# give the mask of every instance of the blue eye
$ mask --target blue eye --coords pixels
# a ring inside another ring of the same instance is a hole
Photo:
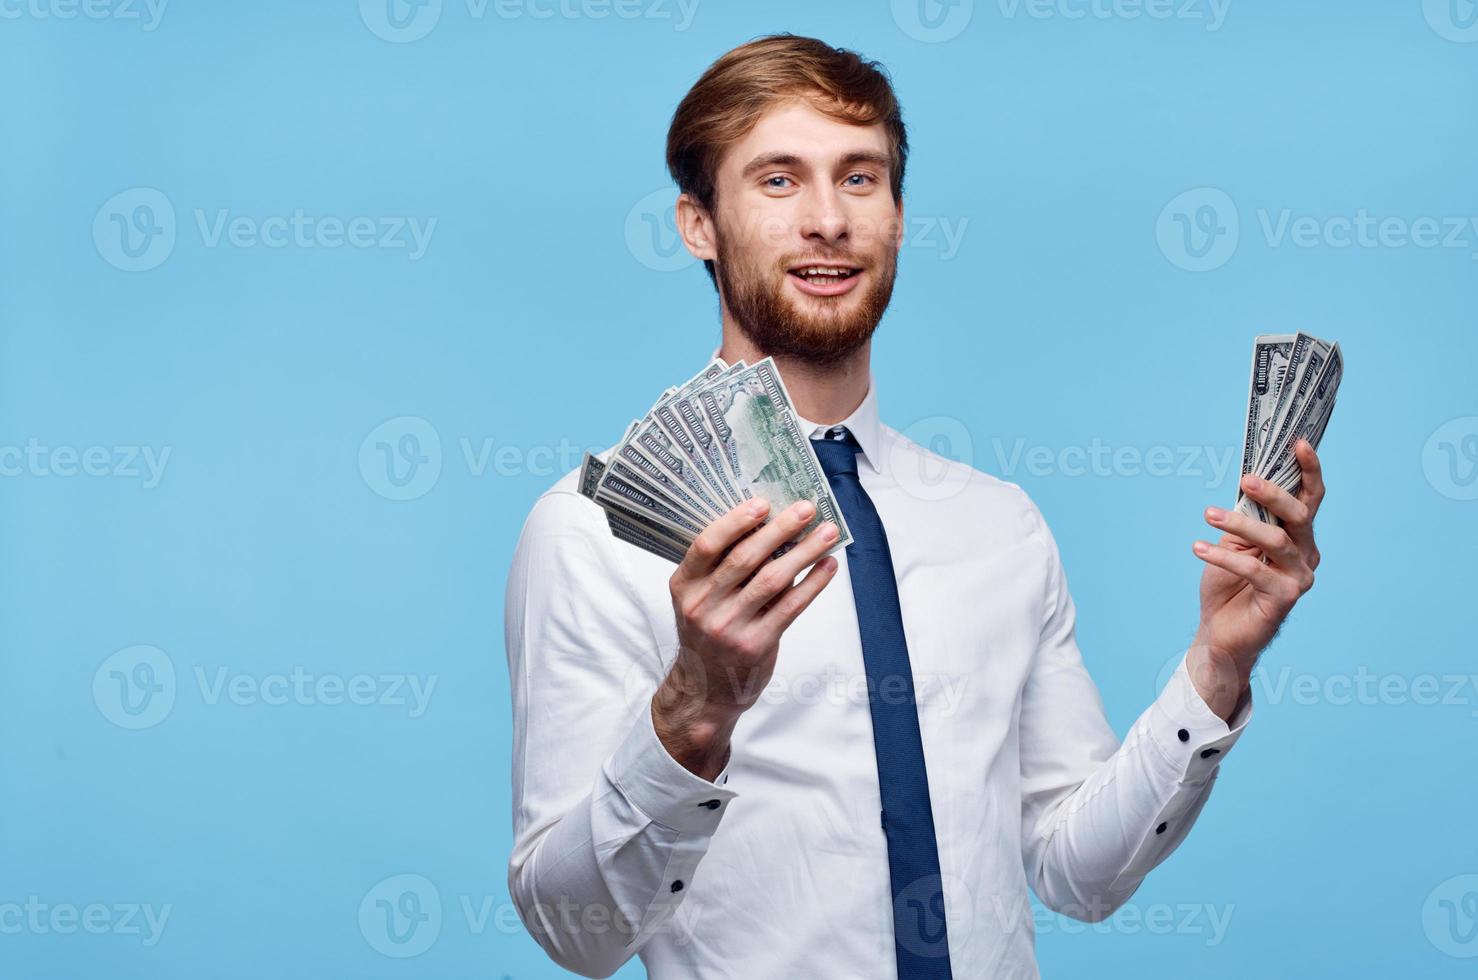
[[[854,180],[854,178],[859,179],[864,182],[871,182],[875,179],[871,175],[863,173],[855,173],[848,176],[845,180],[849,182]],[[849,186],[861,186],[863,184],[853,183]]]
[[[775,182],[779,181],[789,181],[788,177],[776,175],[766,179],[766,186],[777,189],[781,189],[781,186]]]

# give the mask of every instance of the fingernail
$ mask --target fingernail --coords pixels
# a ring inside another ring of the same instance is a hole
[[[1209,520],[1216,522],[1223,521],[1226,517],[1226,512],[1220,508],[1216,507],[1208,507],[1206,513]]]
[[[839,533],[836,525],[829,522],[821,528],[821,536],[823,541],[831,541],[837,539]]]
[[[1245,486],[1249,489],[1256,491],[1262,488],[1263,481],[1259,478],[1255,476],[1248,476],[1246,479]]]
[[[814,510],[814,507],[810,501],[806,500],[801,500],[792,505],[791,511],[795,516],[803,518],[809,517]]]
[[[763,498],[758,498],[750,504],[749,511],[750,515],[756,517],[762,516],[769,509],[769,502]]]
[[[1209,549],[1209,545],[1203,541],[1196,541],[1193,545],[1193,550],[1196,554],[1201,555],[1205,554]]]

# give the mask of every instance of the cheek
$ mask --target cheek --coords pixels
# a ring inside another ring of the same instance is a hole
[[[895,209],[889,204],[882,207],[862,208],[852,221],[852,236],[854,250],[868,254],[884,254],[892,252],[899,247],[901,235],[904,226]]]

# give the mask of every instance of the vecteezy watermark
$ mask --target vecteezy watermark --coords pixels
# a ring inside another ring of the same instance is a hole
[[[361,934],[372,949],[383,955],[394,958],[410,958],[424,953],[439,937],[442,925],[442,905],[439,891],[431,881],[422,875],[406,873],[392,876],[379,882],[367,891],[360,903],[358,917]]]
[[[951,40],[963,33],[973,17],[975,0],[891,0],[891,11],[895,23],[906,36],[925,43],[938,43]]]
[[[27,19],[68,21],[80,18],[97,21],[108,20],[138,23],[144,32],[152,32],[158,27],[169,0],[0,0],[0,19],[7,20]]]
[[[1446,40],[1458,43],[1478,43],[1478,4],[1471,0],[1422,0],[1423,15],[1431,29],[1439,36]]]
[[[1202,23],[1207,32],[1219,31],[1225,22],[1232,0],[996,0],[997,11],[1003,20],[1013,21],[1023,17],[1034,20],[1099,21],[1173,21]],[[952,40],[962,34],[974,16],[974,0],[890,0],[894,22],[904,34],[918,41],[936,43]]]
[[[488,894],[458,893],[444,901],[441,889],[426,875],[402,872],[386,878],[370,887],[357,906],[360,933],[370,947],[386,957],[407,958],[421,955],[431,948],[446,929],[463,928],[469,936],[521,934],[526,929],[515,904]],[[554,933],[600,935],[614,932],[629,938],[634,935],[648,907],[631,903],[577,903],[565,897],[549,903],[536,903],[530,910],[530,928],[539,929],[545,922]],[[681,943],[698,915],[699,906],[685,894],[670,917],[647,928],[653,934],[675,931]]]
[[[1429,484],[1440,494],[1451,499],[1464,501],[1478,499],[1478,415],[1451,419],[1434,430],[1423,446],[1421,458],[1423,472]]]
[[[1464,874],[1447,879],[1431,890],[1424,902],[1421,914],[1423,930],[1430,943],[1441,953],[1454,958],[1478,958],[1478,874]]]
[[[642,266],[659,272],[672,272],[686,269],[697,262],[684,244],[676,223],[677,188],[666,187],[652,191],[636,201],[625,217],[623,232],[628,251]],[[854,247],[866,248],[878,237],[898,242],[900,250],[930,254],[945,262],[959,255],[969,223],[968,216],[932,216],[908,215],[901,221],[891,219],[876,223],[855,220],[849,223],[848,236]],[[794,240],[795,228],[790,220],[754,208],[743,212],[723,211],[721,217],[726,229],[743,229],[737,233],[771,244],[786,245]]]
[[[172,446],[115,445],[59,446],[47,445],[32,437],[23,444],[0,444],[0,477],[68,478],[82,476],[96,478],[141,479],[142,489],[154,489],[162,480],[172,452]]]
[[[1267,248],[1331,249],[1338,250],[1408,249],[1467,251],[1471,260],[1478,261],[1478,216],[1396,215],[1373,215],[1363,206],[1347,214],[1321,215],[1301,214],[1292,208],[1256,208],[1255,223]],[[1191,272],[1206,272],[1225,265],[1239,246],[1242,225],[1237,205],[1224,190],[1204,186],[1180,193],[1163,207],[1156,223],[1156,239],[1161,252],[1173,265]]]
[[[1003,18],[1010,20],[1022,15],[1032,19],[1090,20],[1126,20],[1189,21],[1204,23],[1206,32],[1218,32],[1225,22],[1232,0],[996,0]]]
[[[1236,907],[1233,903],[1147,903],[1126,902],[1106,916],[1112,905],[1090,898],[1086,903],[1066,905],[1058,912],[1034,906],[1032,912],[1034,928],[1038,936],[1054,932],[1071,935],[1092,931],[1101,934],[1203,936],[1206,948],[1219,946],[1224,940]]]
[[[424,496],[436,486],[443,473],[444,457],[441,435],[432,423],[419,416],[402,416],[377,424],[361,441],[358,456],[360,476],[372,491],[388,500],[407,501]],[[585,452],[598,453],[606,447],[582,445],[564,437],[556,443],[524,446],[500,442],[492,437],[461,435],[455,441],[461,463],[470,477],[557,477],[579,466]]]
[[[24,902],[0,900],[0,935],[73,935],[79,933],[139,937],[143,946],[153,948],[160,940],[173,909],[172,902],[156,906],[150,903],[117,902],[113,903],[93,902],[78,904],[70,902],[47,902],[32,893]]]
[[[236,213],[228,208],[193,208],[191,222],[201,246],[207,249],[339,249],[403,251],[410,262],[422,259],[429,247],[438,222],[437,217],[356,215],[347,216],[312,214],[300,206],[289,213],[260,216]],[[137,272],[152,270],[165,262],[175,250],[180,229],[173,203],[161,190],[138,186],[115,194],[100,206],[93,220],[93,241],[102,259],[122,271]]]
[[[1478,674],[1417,672],[1413,673],[1395,673],[1372,670],[1364,665],[1355,665],[1352,669],[1324,672],[1300,671],[1286,663],[1273,667],[1259,665],[1253,672],[1249,681],[1253,702],[1271,705],[1290,704],[1302,707],[1324,705],[1338,707],[1413,706],[1467,709],[1471,717],[1478,717]],[[1162,691],[1186,655],[1179,651],[1168,659],[1156,676],[1155,693]]]
[[[1233,201],[1225,192],[1215,188],[1204,187],[1183,191],[1163,207],[1156,222],[1155,233],[1160,250],[1173,264],[1188,271],[1199,272],[1217,268],[1226,263],[1237,248],[1240,232],[1239,216]]]
[[[1038,478],[1058,477],[1131,478],[1145,476],[1157,478],[1196,479],[1207,489],[1222,486],[1233,471],[1238,452],[1235,447],[1153,445],[1145,447],[1129,445],[1113,446],[1096,437],[1085,444],[1060,446],[1028,445],[1020,436],[1008,444],[998,436],[991,441],[998,473],[1007,478],[1022,473]]]
[[[464,16],[473,21],[482,21],[490,17],[502,20],[605,20],[614,18],[628,21],[641,20],[667,24],[676,32],[685,31],[691,26],[700,0],[463,0]],[[375,36],[393,43],[409,43],[426,37],[440,23],[444,7],[443,0],[360,0],[359,9],[362,22]]]
[[[173,662],[163,650],[150,645],[135,645],[116,651],[95,670],[93,681],[93,701],[105,718],[122,728],[134,730],[150,728],[160,723],[171,711],[175,702],[177,685]]]
[[[285,671],[258,673],[233,670],[229,667],[195,664],[189,671],[203,706],[267,707],[360,706],[391,708],[404,711],[409,719],[424,716],[439,678],[437,674],[313,672],[299,664]],[[92,685],[94,702],[101,715],[120,727],[132,730],[150,728],[163,722],[175,707],[179,687],[173,659],[157,646],[137,645],[122,649],[109,656],[95,671]]]
[[[361,477],[369,488],[386,499],[401,501],[417,499],[429,492],[439,479],[442,465],[441,439],[435,427],[425,419],[413,416],[402,416],[385,421],[370,431],[361,442],[358,458]]]
[[[721,673],[700,677],[701,664],[686,669],[682,684],[692,692],[706,690],[721,678],[726,690],[741,703],[809,708],[823,705],[835,707],[854,706],[916,704],[931,717],[954,718],[965,703],[972,675],[914,671],[906,677],[900,674],[870,675],[865,670],[843,671],[834,667],[818,672],[792,672],[777,670],[764,680],[763,688],[755,690],[761,679],[725,666]],[[623,684],[626,705],[633,716],[652,700],[662,679],[652,675],[649,665],[636,663],[626,671]]]

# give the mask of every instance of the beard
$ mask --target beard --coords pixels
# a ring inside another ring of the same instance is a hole
[[[716,274],[724,301],[742,333],[763,353],[822,368],[835,365],[867,343],[876,329],[890,301],[896,272],[897,248],[884,247],[880,263],[866,265],[854,256],[844,254],[811,254],[782,261],[769,271],[732,249],[728,237],[718,233]],[[869,277],[859,298],[856,290],[839,296],[787,297],[787,269],[806,261],[852,265],[863,269]],[[798,309],[797,302],[808,303],[813,311]]]

